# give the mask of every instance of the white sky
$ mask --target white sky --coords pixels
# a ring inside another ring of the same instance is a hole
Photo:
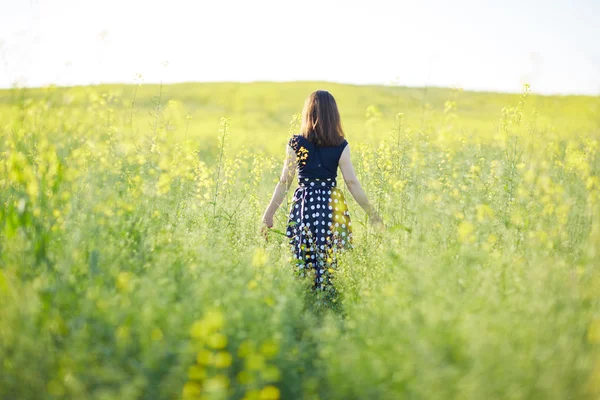
[[[466,89],[518,92],[525,81],[530,83],[534,92],[600,94],[600,0],[368,0],[307,0],[303,1],[271,0],[236,1],[232,0],[145,0],[0,0],[0,87],[9,87],[16,82],[32,87],[52,83],[63,85],[134,81],[136,73],[142,73],[145,82],[291,80],[322,80],[353,83],[396,83],[409,86],[458,86]]]

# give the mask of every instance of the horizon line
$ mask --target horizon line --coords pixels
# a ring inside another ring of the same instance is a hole
[[[296,80],[250,80],[246,81],[224,80],[204,81],[200,80],[170,81],[144,81],[140,82],[124,81],[111,81],[83,84],[66,85],[51,83],[44,85],[20,85],[15,83],[11,86],[0,86],[0,91],[8,91],[17,89],[42,89],[52,87],[64,89],[118,85],[126,86],[147,85],[175,85],[198,84],[267,84],[280,83],[284,84],[299,83],[320,83],[352,86],[389,87],[395,87],[407,89],[430,89],[459,90],[472,93],[489,94],[520,95],[523,91],[479,89],[469,89],[459,86],[446,86],[428,85],[416,86],[396,84],[393,81],[388,83],[376,82],[367,82],[361,83],[340,81],[324,80],[313,80],[300,79]],[[600,91],[596,94],[573,92],[566,93],[562,92],[544,93],[536,92],[530,84],[530,95],[549,97],[585,97],[596,98],[600,97]]]

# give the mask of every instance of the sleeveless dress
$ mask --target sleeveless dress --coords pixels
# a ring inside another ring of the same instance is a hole
[[[301,276],[310,276],[314,278],[314,289],[335,292],[332,280],[337,265],[336,254],[345,249],[352,247],[352,225],[343,192],[337,186],[336,182],[339,159],[348,142],[344,140],[339,146],[329,147],[318,147],[301,135],[295,135],[287,142],[295,151],[297,158],[298,184],[292,199],[286,234],[292,247],[296,271]]]

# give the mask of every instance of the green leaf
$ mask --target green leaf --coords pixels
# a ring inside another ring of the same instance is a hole
[[[269,232],[272,232],[280,235],[285,236],[287,237],[288,236],[284,233],[278,230],[274,229],[270,229]]]

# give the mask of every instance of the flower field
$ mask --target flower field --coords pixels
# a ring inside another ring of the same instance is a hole
[[[526,85],[521,94],[479,93],[448,89],[300,82],[296,83],[229,83],[154,85],[113,85],[0,90],[0,398],[8,400],[51,399],[261,399],[600,399],[600,97],[533,95]],[[359,180],[387,226],[383,232],[371,230],[364,213],[345,189],[354,229],[354,249],[344,254],[332,276],[340,296],[328,300],[293,273],[284,230],[289,209],[280,207],[267,242],[259,234],[261,216],[279,177],[289,137],[297,131],[303,98],[319,87],[336,96]]]

